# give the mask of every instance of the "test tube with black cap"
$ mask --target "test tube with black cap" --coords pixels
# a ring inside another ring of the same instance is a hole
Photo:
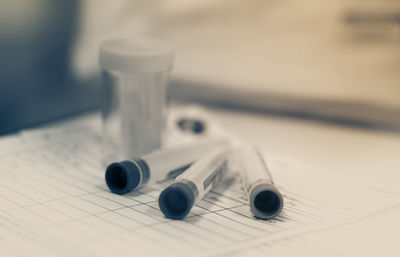
[[[223,147],[203,157],[195,162],[189,168],[176,178],[173,183],[161,192],[158,202],[160,209],[168,219],[183,219],[190,211],[194,204],[203,198],[220,179],[226,170],[225,166],[226,166],[228,151],[228,147]]]
[[[259,150],[253,147],[247,146],[243,146],[236,149],[234,156],[239,169],[250,206],[250,208],[255,217],[262,219],[270,219],[279,215],[283,207],[284,201],[282,195],[274,184],[269,170]]]
[[[105,181],[111,192],[122,195],[140,187],[147,183],[162,180],[175,171],[183,170],[193,163],[197,159],[211,151],[220,147],[228,145],[228,141],[224,139],[219,140],[209,140],[201,142],[192,143],[179,146],[156,150],[150,153],[135,159],[112,163],[106,168],[105,177]]]

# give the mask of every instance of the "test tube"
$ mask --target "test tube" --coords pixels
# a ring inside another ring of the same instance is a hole
[[[220,179],[226,170],[227,154],[227,148],[224,147],[214,151],[193,163],[189,168],[175,179],[173,183],[161,192],[158,202],[160,209],[168,219],[183,219],[190,211],[194,204],[203,198]]]
[[[243,146],[235,150],[235,160],[238,164],[244,187],[250,206],[250,208],[255,217],[262,219],[270,219],[276,217],[282,210],[284,201],[282,196],[274,184],[268,168],[259,150],[248,146]]]
[[[133,39],[112,39],[102,43],[100,49],[100,65],[102,69],[102,101],[104,162],[108,163],[145,154],[161,147],[166,116],[166,97],[168,77],[173,64],[173,52],[172,47],[158,40],[146,38],[135,38]]]
[[[230,143],[226,140],[223,139],[219,140],[211,140],[199,142],[168,148],[156,150],[139,158],[113,163],[108,166],[105,173],[105,181],[111,192],[122,195],[147,183],[161,180],[166,178],[170,174],[175,173],[175,175],[179,174],[179,171],[182,171],[195,161],[214,149],[226,146]]]

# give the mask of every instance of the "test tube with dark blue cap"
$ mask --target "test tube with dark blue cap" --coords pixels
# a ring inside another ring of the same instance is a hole
[[[247,195],[251,211],[253,212],[254,216],[260,219],[272,219],[279,215],[282,210],[284,204],[284,200],[282,195],[274,183],[272,177],[263,157],[258,149],[247,145],[243,145],[235,150],[233,156],[239,167],[239,170],[242,178],[243,186]]]
[[[140,187],[146,183],[158,181],[164,179],[174,171],[182,170],[188,167],[196,160],[214,149],[229,145],[228,141],[224,139],[218,140],[209,140],[201,142],[192,143],[174,147],[156,150],[150,153],[134,159],[111,163],[106,169],[105,176],[105,181],[111,192],[122,195]]]
[[[164,213],[165,217],[172,219],[183,219],[190,211],[194,204],[202,199],[220,179],[226,170],[226,166],[228,153],[228,147],[224,147],[213,151],[198,160],[190,167],[175,179],[173,183],[161,192],[158,200],[160,209]]]

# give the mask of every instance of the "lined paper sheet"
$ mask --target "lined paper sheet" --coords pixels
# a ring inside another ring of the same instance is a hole
[[[0,140],[0,248],[6,256],[94,256],[140,256],[221,255],[237,249],[237,253],[262,252],[280,253],[282,249],[290,246],[300,250],[308,233],[331,228],[352,221],[398,202],[397,195],[390,196],[371,190],[365,185],[316,171],[298,162],[292,162],[278,156],[266,156],[276,183],[284,195],[285,205],[281,215],[270,221],[257,220],[252,216],[244,195],[239,179],[233,171],[222,182],[194,207],[188,217],[181,221],[173,221],[164,218],[158,207],[157,199],[160,191],[167,182],[153,184],[123,196],[111,194],[104,183],[104,168],[102,164],[99,133],[89,125],[79,125],[61,129],[32,131]],[[337,253],[329,248],[316,245],[315,250],[327,256]],[[372,207],[370,201],[376,203]]]

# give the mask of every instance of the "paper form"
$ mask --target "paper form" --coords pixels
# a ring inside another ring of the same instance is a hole
[[[246,255],[250,253],[281,253],[283,248],[287,253],[314,251],[325,256],[341,254],[329,245],[325,245],[309,238],[310,233],[349,223],[400,202],[397,194],[389,195],[369,189],[367,185],[345,180],[341,177],[322,175],[308,166],[277,156],[267,156],[272,175],[285,199],[284,211],[278,218],[266,222],[253,217],[247,204],[239,179],[234,172],[192,209],[188,217],[181,221],[175,221],[164,218],[158,207],[157,199],[163,184],[151,184],[137,191],[121,196],[110,193],[104,182],[104,169],[101,158],[99,132],[88,124],[62,129],[30,131],[0,141],[0,248],[3,256],[102,256],[139,256],[222,255],[228,252]]]

